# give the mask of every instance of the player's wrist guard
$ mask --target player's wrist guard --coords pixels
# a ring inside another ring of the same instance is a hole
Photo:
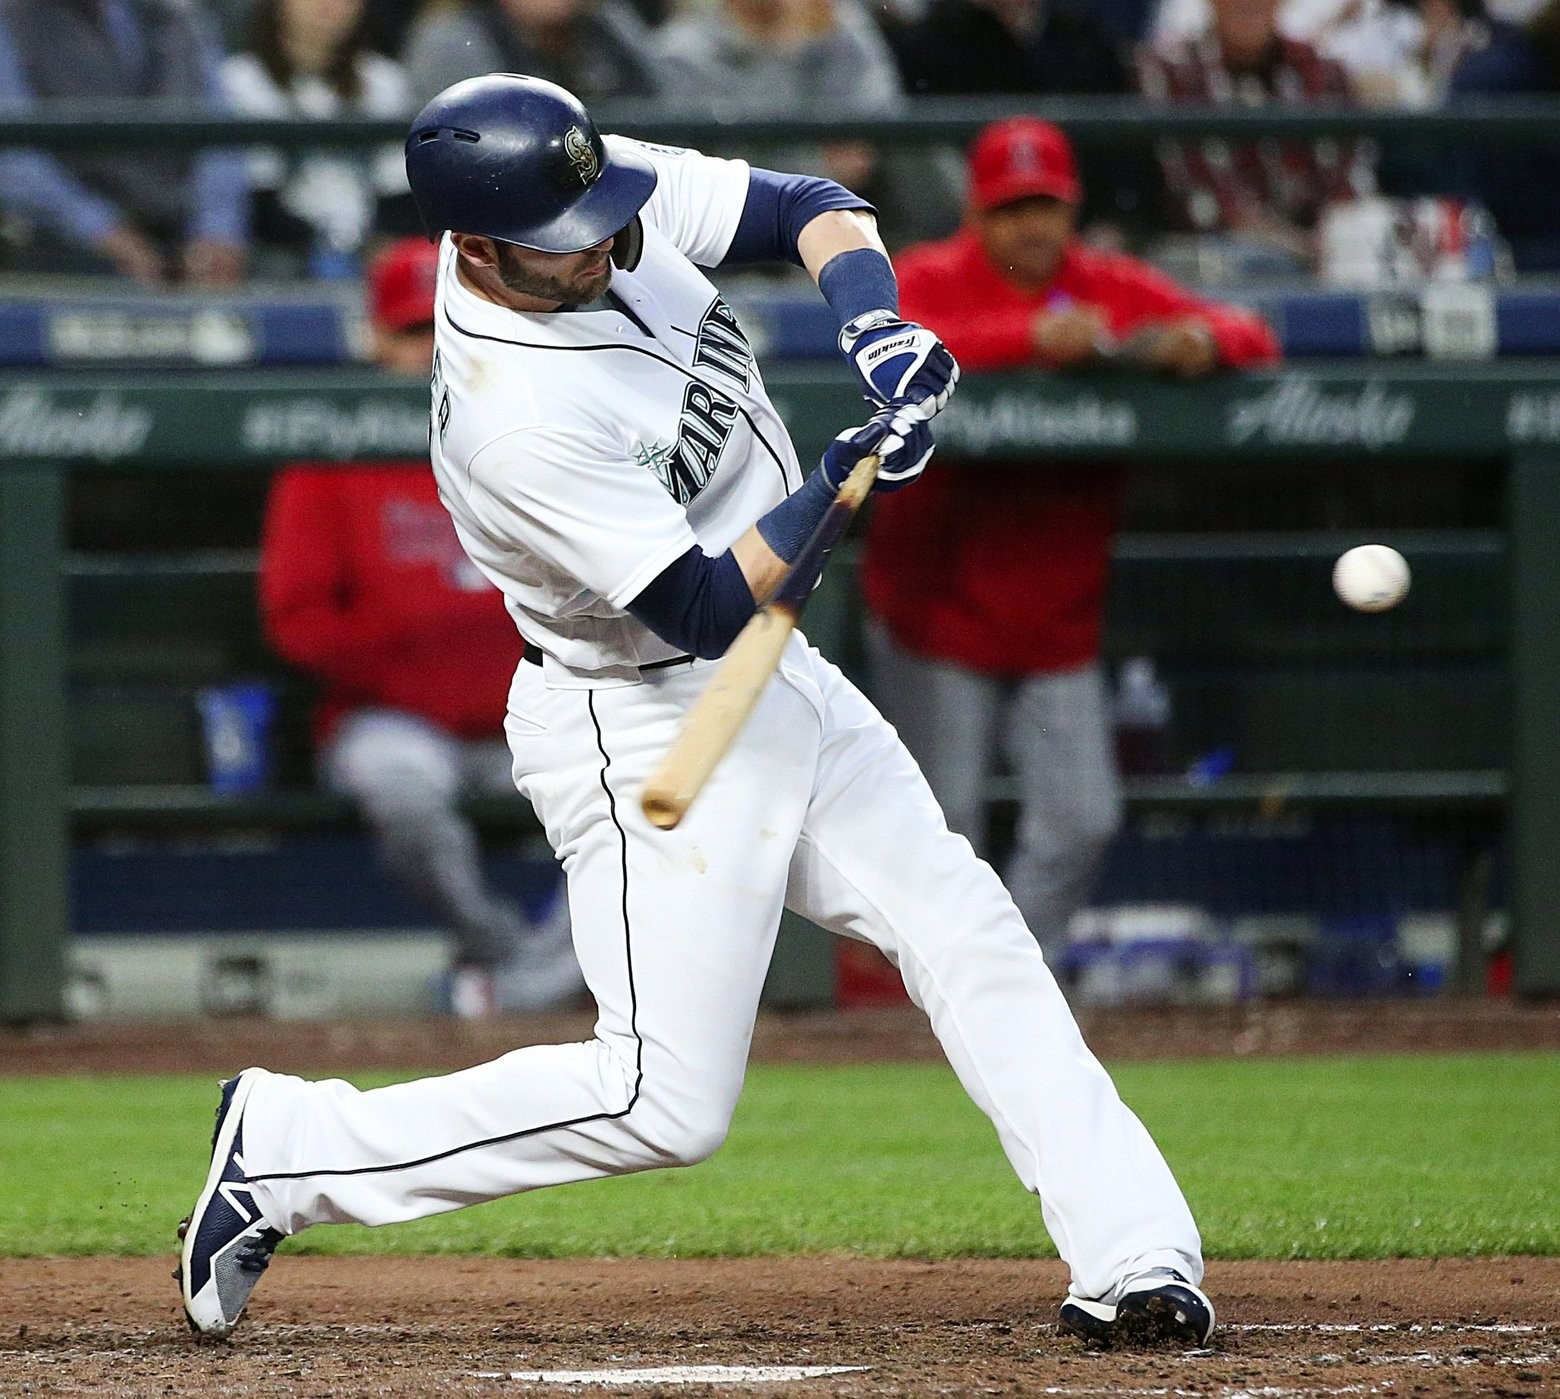
[[[838,336],[839,347],[843,354],[850,355],[861,336],[871,330],[888,327],[901,327],[908,325],[896,311],[884,308],[872,310],[852,318],[843,325]]]
[[[934,413],[947,403],[960,374],[952,355],[934,333],[924,327],[901,319],[895,311],[879,308],[852,318],[841,329],[838,341],[841,351],[854,368],[866,399],[877,405],[929,404]]]

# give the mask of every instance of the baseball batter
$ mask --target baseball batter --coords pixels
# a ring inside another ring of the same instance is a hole
[[[747,726],[680,827],[659,832],[639,812],[639,791],[726,647],[779,580],[853,465],[870,451],[883,457],[878,490],[911,488],[932,449],[928,424],[953,389],[958,369],[933,334],[897,317],[897,290],[868,206],[835,184],[598,134],[583,106],[561,88],[529,78],[494,74],[452,86],[419,114],[407,142],[408,177],[431,235],[442,237],[430,449],[442,496],[471,559],[502,591],[525,642],[505,721],[516,776],[564,866],[579,962],[600,1010],[593,1040],[519,1050],[465,1072],[369,1091],[249,1069],[224,1085],[207,1182],[183,1231],[182,1290],[190,1325],[209,1336],[229,1333],[280,1239],[319,1223],[405,1221],[535,1188],[706,1159],[721,1143],[741,1090],[755,1014],[783,906],[880,949],[896,964],[970,1096],[985,1111],[1072,1273],[1061,1324],[1088,1337],[1205,1342],[1213,1328],[1196,1227],[1165,1161],[1086,1046],[1036,944],[998,878],[946,824],[913,760],[869,702],[798,634]],[[804,264],[841,319],[840,346],[876,412],[864,427],[840,434],[811,475],[803,473],[739,324],[701,268],[782,259]]]

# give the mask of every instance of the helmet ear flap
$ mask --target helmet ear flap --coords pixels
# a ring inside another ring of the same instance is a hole
[[[609,255],[611,260],[619,269],[630,272],[634,271],[637,267],[643,251],[643,229],[640,217],[636,214],[629,224],[615,235],[613,247]]]

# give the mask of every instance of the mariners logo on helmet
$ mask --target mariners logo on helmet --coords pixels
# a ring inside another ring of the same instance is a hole
[[[587,136],[577,125],[569,129],[564,138],[564,148],[583,185],[589,186],[600,174],[600,161]]]

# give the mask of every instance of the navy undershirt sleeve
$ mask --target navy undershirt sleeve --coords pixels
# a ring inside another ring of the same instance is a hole
[[[755,611],[755,600],[739,564],[730,550],[714,558],[695,545],[654,578],[627,606],[627,611],[664,641],[692,655],[708,659],[722,656]]]
[[[887,258],[875,249],[857,248],[837,254],[824,265],[818,276],[818,288],[840,319],[841,326],[872,311],[887,310],[898,315],[899,297],[896,277]]]
[[[871,204],[833,181],[819,177],[780,173],[756,167],[750,169],[748,192],[739,225],[721,265],[784,261],[803,266],[797,243],[802,231],[818,214],[834,210],[860,209],[876,212]]]

